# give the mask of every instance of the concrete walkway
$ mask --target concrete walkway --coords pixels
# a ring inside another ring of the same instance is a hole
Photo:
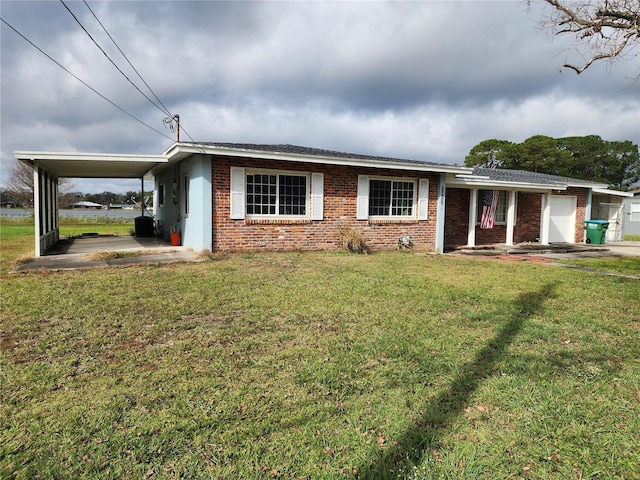
[[[603,271],[577,265],[562,264],[558,261],[563,260],[595,259],[621,257],[640,257],[640,242],[615,242],[602,245],[574,244],[554,244],[545,246],[537,244],[522,244],[508,247],[503,245],[490,246],[478,249],[461,249],[451,253],[461,255],[478,256],[510,261],[528,261],[544,263],[554,266],[581,270],[608,276],[616,276],[636,279],[640,279],[640,271],[632,275]]]
[[[518,256],[528,256],[552,259],[570,259],[636,256],[640,257],[640,242],[614,242],[601,245],[577,244],[571,244],[561,243],[548,245],[530,244],[520,244],[512,246],[497,245],[473,249],[468,249],[462,248],[451,253],[476,256],[503,256],[507,255]]]
[[[19,265],[15,271],[20,272],[44,270],[70,270],[111,266],[154,263],[193,262],[202,260],[199,253],[180,246],[172,246],[156,237],[113,236],[86,234],[80,237],[60,240],[42,256],[34,259],[30,262]]]

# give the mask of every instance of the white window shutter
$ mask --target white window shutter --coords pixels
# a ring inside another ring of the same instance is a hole
[[[427,179],[419,179],[418,204],[418,220],[428,220],[428,202],[429,180]]]
[[[245,219],[245,169],[241,167],[230,167],[230,188],[231,192],[230,201],[230,219]]]
[[[323,200],[324,192],[323,194],[324,177],[323,173],[311,173],[311,220],[323,220]]]
[[[368,219],[369,213],[368,209],[369,205],[369,176],[365,175],[359,175],[358,178],[357,203],[357,214],[356,218],[359,220],[363,220]]]

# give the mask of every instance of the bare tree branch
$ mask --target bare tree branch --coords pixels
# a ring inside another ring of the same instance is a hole
[[[578,75],[598,61],[613,61],[628,55],[636,57],[640,51],[631,51],[640,45],[640,0],[543,0],[554,8],[553,12],[541,22],[543,27],[550,30],[556,35],[573,34],[577,40],[576,49],[585,60],[581,66],[566,62],[563,67],[573,69]]]
[[[34,189],[34,176],[33,169],[27,165],[16,160],[12,165],[9,172],[5,187],[9,190],[15,193],[21,202],[27,204],[33,201]],[[70,191],[74,186],[73,181],[68,178],[61,178],[57,180],[60,194]]]

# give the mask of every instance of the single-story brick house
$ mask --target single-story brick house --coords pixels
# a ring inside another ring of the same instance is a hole
[[[170,226],[182,232],[183,244],[192,248],[217,251],[258,250],[309,250],[338,248],[341,228],[357,229],[371,249],[396,249],[400,239],[409,240],[414,248],[441,252],[449,248],[487,244],[540,243],[560,242],[579,243],[584,240],[583,221],[590,218],[592,196],[595,191],[606,192],[606,185],[569,178],[521,171],[464,167],[409,160],[361,155],[286,145],[264,145],[217,143],[175,143],[165,154],[169,161],[152,170],[156,180],[156,214],[166,237]],[[494,228],[480,228],[481,197],[485,190],[499,191]]]
[[[461,167],[417,161],[376,157],[285,145],[197,144],[180,143],[172,146],[166,153],[169,162],[152,170],[156,180],[156,215],[166,237],[171,226],[181,232],[183,245],[200,250],[300,250],[337,249],[340,229],[353,228],[360,231],[371,249],[397,248],[399,238],[406,235],[416,247],[434,250],[444,246],[443,212],[446,176],[464,171]]]
[[[29,152],[16,152],[16,158],[34,168],[36,199],[36,256],[45,250],[58,239],[57,179],[63,177],[115,177],[140,178],[151,175],[155,178],[154,205],[157,228],[167,241],[171,230],[180,231],[183,246],[199,250],[223,251],[264,250],[334,250],[340,247],[340,232],[349,229],[358,230],[371,250],[395,249],[408,243],[415,249],[440,252],[454,247],[529,242],[551,243],[558,242],[580,243],[584,241],[583,220],[590,219],[593,193],[610,193],[603,184],[529,172],[465,167],[420,161],[362,155],[287,145],[271,145],[177,142],[160,156]],[[495,220],[489,229],[480,220],[487,191],[494,198]]]

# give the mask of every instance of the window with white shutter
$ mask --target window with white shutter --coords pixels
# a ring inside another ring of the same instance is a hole
[[[320,173],[285,171],[231,167],[231,210],[230,214],[232,219],[260,218],[283,218],[321,220],[324,218],[323,207],[324,174]]]
[[[396,178],[372,177],[365,175],[358,175],[357,209],[357,219],[361,220],[372,218],[407,219],[416,218],[416,210],[417,196],[416,180],[412,179]],[[426,192],[428,189],[428,182],[423,185]],[[426,201],[425,203],[425,214],[426,212]]]

